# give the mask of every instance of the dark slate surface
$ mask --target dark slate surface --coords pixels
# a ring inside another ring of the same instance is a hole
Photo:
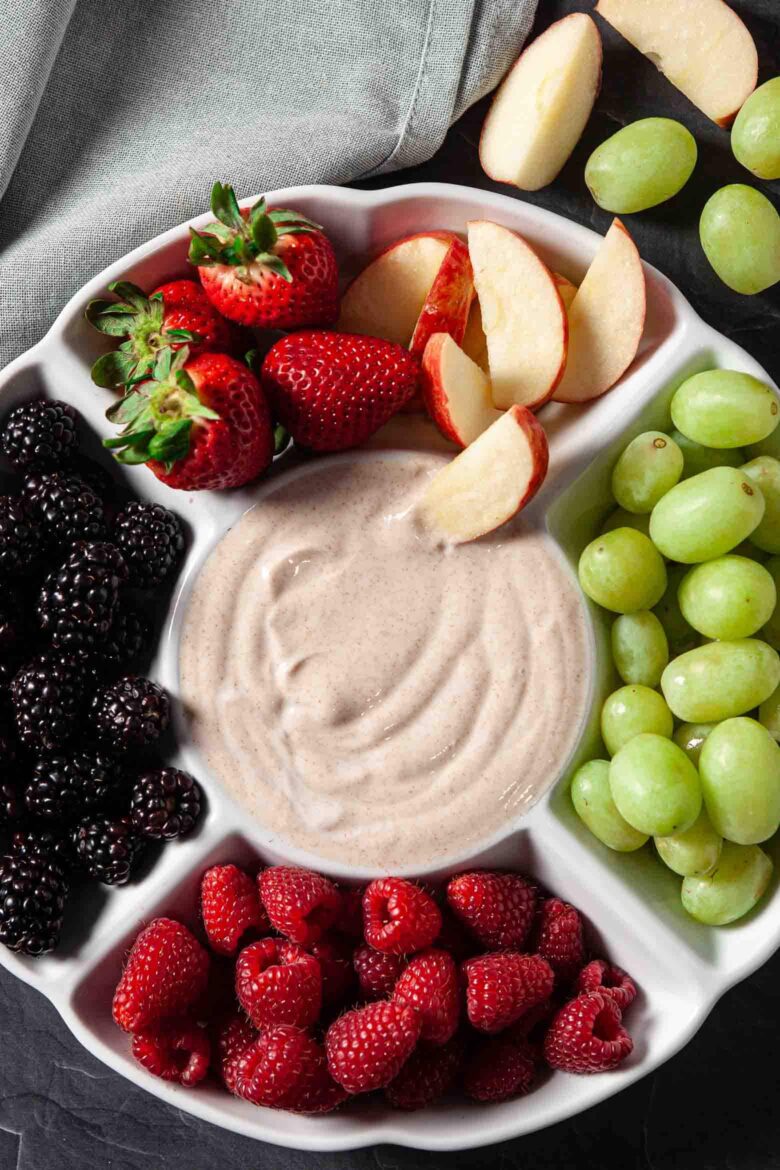
[[[227,1166],[249,1170],[441,1170],[527,1167],[562,1170],[736,1170],[767,1170],[780,1165],[776,1100],[780,955],[754,977],[725,996],[697,1037],[661,1070],[608,1103],[544,1133],[483,1151],[433,1156],[386,1147],[342,1155],[316,1155],[277,1150],[219,1131],[160,1103],[106,1069],[75,1042],[46,1000],[5,973],[0,973],[0,1170],[213,1170]],[[603,231],[611,218],[594,206],[582,181],[583,164],[593,146],[627,121],[652,114],[679,117],[697,135],[701,157],[694,179],[674,202],[628,220],[644,256],[668,274],[684,291],[704,318],[750,350],[780,382],[780,286],[758,298],[742,298],[729,292],[712,274],[698,246],[696,224],[703,201],[722,182],[749,181],[730,155],[728,136],[706,121],[617,36],[602,25],[606,51],[604,88],[583,141],[555,185],[529,199]],[[479,168],[475,147],[485,104],[470,111],[452,131],[435,160],[392,181],[439,180],[491,187]],[[762,80],[780,72],[780,0],[733,0],[759,42]],[[571,0],[540,0],[539,28],[566,13],[591,7]]]

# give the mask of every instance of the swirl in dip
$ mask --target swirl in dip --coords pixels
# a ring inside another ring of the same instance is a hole
[[[216,546],[196,580],[184,621],[180,666],[181,694],[195,745],[224,789],[267,829],[293,845],[336,862],[386,871],[423,866],[469,850],[530,808],[559,775],[577,741],[588,703],[590,644],[583,603],[567,566],[551,538],[519,519],[480,541],[456,547],[436,546],[417,526],[412,508],[442,457],[422,452],[377,452],[319,460],[271,482],[259,501]]]

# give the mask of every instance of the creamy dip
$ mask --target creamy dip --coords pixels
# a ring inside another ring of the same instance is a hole
[[[366,454],[319,461],[278,479],[217,546],[196,580],[184,621],[180,667],[181,694],[195,745],[224,789],[265,827],[297,847],[338,862],[384,870],[430,866],[436,859],[463,854],[529,808],[557,777],[576,743],[588,701],[590,648],[584,608],[572,576],[551,538],[518,520],[481,541],[455,547],[437,546],[418,527],[413,512],[427,479],[443,462],[437,455],[407,452]]]

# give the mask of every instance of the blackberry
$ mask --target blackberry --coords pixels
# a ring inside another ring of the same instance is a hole
[[[75,820],[86,811],[107,809],[121,792],[125,782],[124,770],[115,758],[103,752],[92,750],[82,750],[70,756],[54,755],[39,758],[35,763],[24,793],[27,810],[32,815],[50,821],[55,820],[66,823]]]
[[[92,878],[107,885],[121,885],[127,882],[137,859],[143,847],[143,842],[135,833],[129,816],[114,818],[104,815],[84,818],[74,831],[73,840],[77,860]]]
[[[21,405],[11,412],[2,431],[1,443],[3,452],[17,471],[31,467],[50,468],[61,466],[78,450],[77,413],[71,405],[60,401],[39,399]]]
[[[31,472],[25,480],[24,497],[33,516],[40,522],[45,534],[53,544],[65,547],[77,541],[102,541],[107,535],[105,508],[101,499],[83,478],[75,472],[64,470]]]
[[[102,668],[108,673],[123,669],[137,662],[149,649],[151,642],[151,627],[143,613],[133,607],[120,602],[115,611],[112,625],[106,640],[99,646],[97,654]]]
[[[68,890],[67,880],[58,865],[39,857],[21,857],[10,855],[0,859],[0,941],[12,950],[31,956],[38,956],[54,949],[58,942]]]
[[[155,771],[145,772],[137,778],[133,788],[131,806],[131,814],[134,827],[141,836],[151,839],[172,839],[190,833],[201,814],[201,788],[192,776],[175,768],[165,767]]]
[[[70,469],[78,475],[104,503],[112,499],[115,493],[116,485],[108,470],[101,464],[82,455],[78,455],[71,462]]]
[[[147,589],[160,585],[170,574],[178,563],[184,548],[184,534],[180,520],[173,512],[159,504],[131,501],[115,519],[113,537],[129,564],[132,585]]]
[[[65,875],[71,871],[75,862],[73,843],[69,836],[53,829],[36,825],[30,825],[13,833],[11,847],[11,856],[24,860],[35,859],[45,861],[58,866]]]
[[[6,588],[2,591],[4,595],[0,601],[0,658],[4,661],[17,658],[25,653],[33,633],[33,625],[18,593]]]
[[[11,695],[18,734],[23,744],[35,750],[56,751],[64,745],[77,729],[79,719],[85,707],[90,680],[88,661],[78,655],[52,652],[37,656],[18,672],[11,685]]]
[[[4,495],[0,497],[0,578],[10,579],[28,576],[37,569],[40,563],[44,545],[43,535],[38,524],[22,498]]]
[[[123,752],[146,747],[157,741],[168,728],[170,721],[170,701],[167,692],[155,683],[141,676],[127,675],[100,689],[95,696],[92,705],[95,733],[98,739],[110,749]]]
[[[24,804],[20,787],[15,780],[4,775],[0,781],[0,827],[11,826],[20,820],[24,811]]]
[[[55,648],[63,650],[89,650],[106,637],[111,627],[120,587],[128,573],[124,559],[115,545],[102,542],[75,542],[63,565],[48,576],[43,584],[38,601],[38,617],[41,628],[50,638]]]

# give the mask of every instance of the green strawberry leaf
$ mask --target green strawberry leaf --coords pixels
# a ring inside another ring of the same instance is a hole
[[[134,284],[126,281],[118,281],[109,283],[108,288],[112,292],[135,311],[142,312],[148,312],[149,301],[144,292]]]
[[[130,306],[115,302],[97,299],[90,302],[85,309],[85,316],[91,325],[106,335],[125,337],[131,331],[131,319],[134,315],[134,311]]]
[[[186,395],[182,403],[182,407],[187,417],[195,418],[196,417],[217,421],[220,419],[219,413],[202,403],[195,393]]]
[[[270,252],[266,252],[260,254],[257,258],[258,262],[280,277],[288,283],[292,283],[293,278],[285,262],[278,256]]]
[[[112,453],[117,462],[123,465],[139,465],[148,462],[151,456],[146,448],[129,447]]]
[[[148,445],[149,456],[154,459],[166,463],[172,463],[186,456],[189,452],[192,423],[191,419],[185,418],[169,422],[164,424],[151,440]]]
[[[91,375],[93,383],[102,388],[111,389],[121,386],[136,373],[136,361],[133,355],[117,350],[101,356],[92,366]]]
[[[253,208],[248,221],[253,243],[256,250],[262,252],[269,252],[278,239],[278,235],[272,219],[265,212],[260,203]]]
[[[158,432],[152,427],[141,430],[121,435],[112,439],[103,439],[103,446],[111,451],[125,448],[147,449],[150,442]]]
[[[233,188],[228,185],[224,185],[219,182],[215,182],[211,194],[211,209],[215,218],[237,233],[244,232],[244,222]]]
[[[165,382],[170,375],[173,362],[173,351],[168,347],[163,347],[157,354],[153,369],[153,376],[155,381],[160,382]]]
[[[132,390],[119,401],[110,406],[106,412],[106,418],[117,425],[131,425],[148,406],[148,397],[135,390]]]
[[[279,455],[287,448],[290,442],[290,436],[287,430],[280,424],[276,424],[274,428],[274,455]]]
[[[252,348],[245,353],[244,358],[245,363],[252,371],[261,352],[256,348]]]
[[[188,256],[189,262],[197,266],[208,266],[222,262],[222,250],[218,241],[198,232],[194,228],[190,228],[190,242]]]
[[[293,223],[298,224],[304,227],[308,230],[323,231],[322,227],[309,219],[300,213],[289,209],[274,209],[268,214],[275,224],[289,224]]]
[[[184,329],[168,329],[163,334],[165,339],[177,342],[184,341],[194,343],[199,343],[202,339],[201,335],[192,331]]]

